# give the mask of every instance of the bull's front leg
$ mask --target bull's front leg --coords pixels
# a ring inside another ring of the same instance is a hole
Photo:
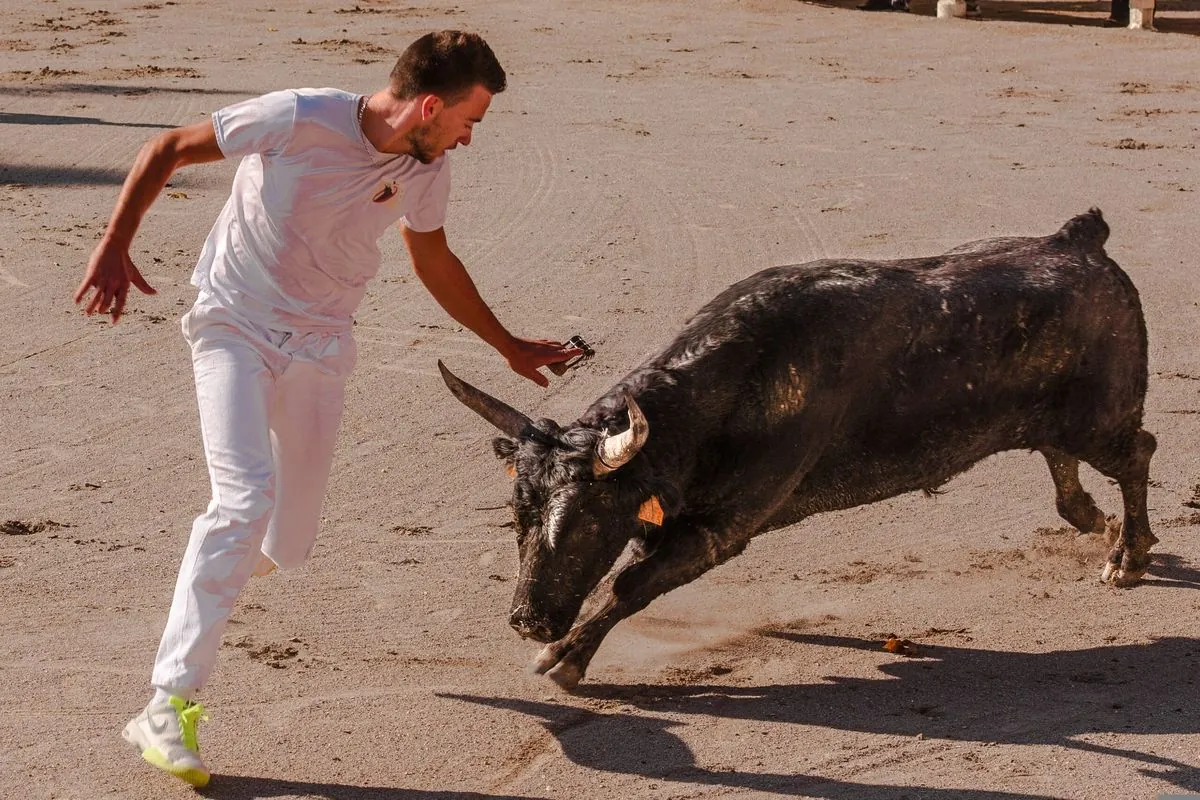
[[[628,563],[609,581],[602,585],[600,599],[589,616],[574,625],[566,635],[543,648],[531,666],[537,674],[544,674],[565,690],[572,691],[584,676],[588,665],[605,636],[619,622],[643,609],[659,596],[692,581],[713,567],[740,553],[749,541],[749,534],[735,533],[677,521],[664,531],[657,547],[642,558]]]

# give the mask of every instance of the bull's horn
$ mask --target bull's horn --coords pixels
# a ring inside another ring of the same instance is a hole
[[[594,463],[594,472],[598,477],[614,471],[627,463],[637,454],[647,441],[649,434],[649,425],[642,411],[629,393],[625,391],[625,396],[630,424],[630,428],[619,434],[607,435],[599,442]]]
[[[446,384],[455,397],[501,431],[514,438],[519,438],[524,430],[532,424],[529,418],[497,399],[461,380],[448,370],[439,359],[437,365]]]

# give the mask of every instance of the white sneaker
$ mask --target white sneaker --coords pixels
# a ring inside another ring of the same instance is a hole
[[[207,720],[203,707],[197,703],[190,703],[177,696],[170,696],[168,703],[150,704],[126,725],[122,733],[123,738],[139,749],[145,761],[197,787],[203,787],[209,783],[210,772],[200,757],[196,736],[196,725],[199,720]]]

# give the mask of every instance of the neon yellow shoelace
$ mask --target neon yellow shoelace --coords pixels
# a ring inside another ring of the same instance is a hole
[[[196,730],[198,721],[208,721],[203,705],[193,702],[189,702],[178,696],[171,696],[169,702],[176,710],[184,746],[193,752],[199,752]]]

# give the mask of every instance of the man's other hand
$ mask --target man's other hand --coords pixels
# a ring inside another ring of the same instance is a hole
[[[74,300],[77,305],[85,298],[90,290],[95,290],[83,309],[86,314],[111,314],[114,325],[120,318],[124,309],[130,284],[134,285],[142,292],[149,295],[156,294],[156,290],[149,285],[133,263],[126,249],[109,245],[102,241],[92,254],[83,280],[75,292]]]

